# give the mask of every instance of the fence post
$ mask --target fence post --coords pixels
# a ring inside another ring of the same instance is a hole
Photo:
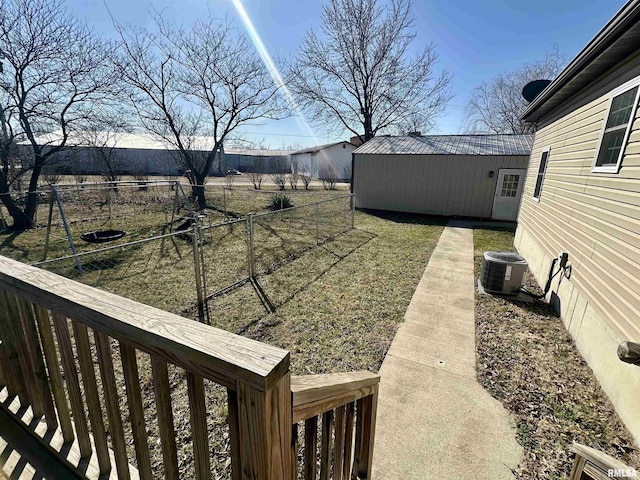
[[[226,200],[226,190],[225,186],[222,187],[223,191],[223,207],[225,221],[228,217],[227,213]]]
[[[202,289],[202,281],[200,264],[199,243],[199,233],[198,224],[194,222],[192,229],[193,246],[194,264],[194,269],[197,295],[198,311],[198,315],[200,323],[206,323],[204,303],[204,297]]]
[[[254,278],[255,274],[254,242],[253,233],[253,214],[248,214],[245,221],[246,223],[246,232],[247,254],[247,260],[248,274],[250,278]]]
[[[351,229],[355,229],[355,200],[354,193],[350,195],[351,224]]]
[[[56,204],[60,213],[63,224],[70,246],[76,264],[76,268],[81,275],[83,272],[82,266],[80,260],[77,256],[75,245],[71,233],[60,199],[57,189],[53,184],[51,187],[55,198]]]
[[[55,198],[54,200],[54,192],[52,187],[50,191],[48,218],[45,237],[44,251],[43,249],[42,261],[46,260],[48,252],[52,223],[52,218]]]
[[[319,228],[319,210],[318,203],[316,203],[315,208],[315,213],[316,233],[316,245],[320,245]]]

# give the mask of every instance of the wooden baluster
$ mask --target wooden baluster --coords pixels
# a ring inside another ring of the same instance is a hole
[[[22,388],[21,401],[21,405],[25,406],[29,405],[32,407],[34,418],[41,417],[44,413],[44,407],[36,380],[34,371],[27,345],[18,306],[17,297],[10,293],[5,293],[6,303],[7,306],[6,313],[8,321],[6,324],[12,346],[16,354],[16,360],[19,367],[18,371],[21,378]]]
[[[66,318],[56,313],[52,314],[53,323],[57,338],[70,402],[73,419],[76,429],[76,434],[82,459],[88,457],[92,454],[92,447],[89,438],[89,432],[82,399],[82,395],[80,390],[79,377],[76,367]]]
[[[26,379],[22,372],[22,365],[20,361],[15,330],[16,317],[12,316],[9,294],[0,290],[0,304],[3,306],[0,309],[0,329],[2,333],[2,350],[0,357],[4,367],[8,391],[10,395],[17,395],[25,402],[28,398]]]
[[[99,398],[96,378],[91,351],[87,328],[77,322],[71,321],[76,344],[76,348],[80,370],[84,387],[84,393],[87,405],[88,415],[91,426],[95,448],[98,460],[99,469],[101,474],[107,474],[111,469],[111,465],[106,438],[106,434],[103,419],[103,412]]]
[[[34,393],[38,398],[37,403],[44,413],[48,430],[53,430],[58,427],[58,423],[52,394],[40,344],[36,329],[36,325],[34,313],[31,304],[22,299],[17,297],[17,304],[26,344],[28,354],[35,381],[34,389]],[[34,409],[34,417],[37,416]]]
[[[241,480],[242,476],[241,466],[240,439],[239,435],[238,412],[238,406],[237,395],[235,391],[227,387],[228,422],[230,439],[230,454],[231,458],[232,480]]]
[[[105,334],[94,330],[94,336],[104,395],[109,425],[112,446],[114,453],[116,464],[117,475],[119,480],[130,480],[130,475],[129,464],[127,454],[122,419],[118,401],[118,394],[115,377],[113,360],[112,358],[109,339]]]
[[[329,480],[330,470],[331,450],[332,428],[333,411],[331,410],[324,413],[322,417],[322,431],[321,454],[321,459],[320,480]]]
[[[66,396],[61,372],[51,325],[48,312],[41,307],[35,306],[36,319],[41,341],[46,364],[49,374],[49,378],[64,442],[68,443],[73,441],[75,437],[69,407]]]
[[[168,480],[178,480],[179,476],[175,435],[172,406],[169,385],[168,371],[167,364],[162,360],[152,357],[152,371],[157,413],[158,425],[162,448],[164,469],[164,478]]]
[[[362,399],[358,400],[355,453],[354,466],[353,464],[352,476],[363,480],[367,480],[371,478],[372,463],[374,446],[378,391],[378,385],[376,385],[372,394]]]
[[[343,475],[343,479],[348,480],[350,475],[352,455],[353,443],[354,412],[354,403],[351,402],[346,405],[345,432],[344,452]]]
[[[345,424],[346,406],[340,406],[335,409],[335,434],[334,455],[333,476],[334,480],[341,480],[342,478],[344,457],[345,435]]]
[[[137,462],[137,466],[141,479],[145,480],[149,480],[153,479],[151,467],[144,414],[141,393],[135,349],[120,342],[120,349],[126,388],[129,411],[129,417],[132,429]]]
[[[209,479],[211,474],[209,457],[208,438],[205,403],[204,384],[203,378],[192,373],[186,372],[190,412],[190,418],[192,433],[192,438],[195,466],[196,479]]]
[[[294,471],[294,478],[297,478],[298,468],[299,441],[299,436],[298,423],[294,423],[292,426],[292,441],[291,445],[292,449],[291,453],[292,459],[292,467]]]
[[[304,457],[304,476],[305,480],[316,480],[317,450],[317,415],[305,420],[305,434]]]

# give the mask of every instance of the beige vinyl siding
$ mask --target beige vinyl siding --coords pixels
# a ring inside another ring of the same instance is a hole
[[[543,123],[536,135],[519,218],[519,228],[525,228],[551,259],[561,250],[568,251],[573,268],[570,281],[585,297],[619,339],[640,341],[640,108],[636,112],[619,173],[593,173],[592,168],[610,98],[611,90],[640,75],[640,58],[636,58],[620,66],[572,100]],[[551,149],[544,183],[539,203],[532,198],[535,179],[542,151],[547,147]],[[546,281],[546,271],[536,272],[540,281]]]
[[[451,155],[403,155],[355,154],[354,189],[357,207],[362,208],[411,212],[450,216],[464,216],[482,218],[491,218],[493,202],[499,170],[507,168],[527,170],[528,156],[473,156]],[[490,170],[494,172],[493,178],[488,177]]]

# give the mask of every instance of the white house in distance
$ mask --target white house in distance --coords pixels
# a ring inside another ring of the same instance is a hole
[[[345,180],[351,178],[352,153],[357,147],[348,141],[341,141],[339,142],[317,146],[297,151],[291,154],[291,158],[292,170],[297,173],[307,173],[316,178],[321,178],[323,171],[332,175],[337,179]]]

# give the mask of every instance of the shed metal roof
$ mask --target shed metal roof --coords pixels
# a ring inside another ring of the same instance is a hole
[[[495,134],[493,135],[439,135],[417,136],[381,136],[373,138],[355,150],[353,154],[399,154],[403,155],[410,154],[435,155],[488,155],[521,156],[530,155],[533,144],[534,135],[519,135]]]

